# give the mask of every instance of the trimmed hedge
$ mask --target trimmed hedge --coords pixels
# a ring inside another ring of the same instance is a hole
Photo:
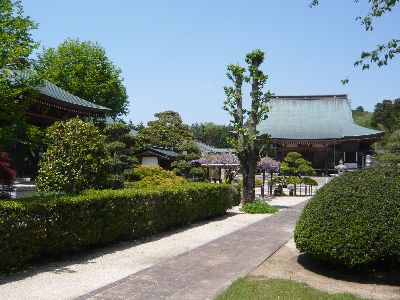
[[[223,184],[192,183],[176,186],[167,186],[149,189],[133,189],[96,191],[92,190],[83,192],[77,195],[61,195],[31,196],[15,201],[0,201],[0,270],[4,271],[10,269],[22,266],[31,260],[42,256],[58,254],[65,252],[80,250],[90,245],[103,244],[118,240],[125,240],[138,238],[159,232],[163,230],[207,218],[223,215],[233,204],[238,202],[240,196],[236,187]]]
[[[333,180],[318,191],[306,206],[297,224],[294,236],[296,245],[299,251],[323,260],[349,267],[369,267],[376,263],[384,261],[396,263],[400,262],[400,170],[387,171],[371,168],[348,173]]]

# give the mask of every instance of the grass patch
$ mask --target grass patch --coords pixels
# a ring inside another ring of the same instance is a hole
[[[315,289],[305,284],[288,280],[274,279],[260,279],[248,277],[244,277],[235,282],[222,294],[216,300],[223,300],[244,299],[248,300],[255,299],[282,299],[311,300],[315,299],[334,300],[347,300],[364,299],[354,295],[345,293],[337,294],[332,294]]]
[[[277,208],[272,206],[265,202],[259,201],[253,201],[255,202],[248,203],[244,205],[241,209],[244,212],[252,214],[260,214],[264,213],[265,214],[269,214],[278,212],[278,210]]]

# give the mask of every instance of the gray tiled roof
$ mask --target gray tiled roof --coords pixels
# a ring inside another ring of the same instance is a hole
[[[106,112],[110,111],[110,109],[93,103],[80,98],[60,88],[54,84],[49,81],[45,80],[43,85],[39,87],[40,93],[47,96],[59,101],[64,102],[65,104],[82,107],[100,111]]]
[[[275,96],[270,99],[270,110],[268,114],[268,118],[258,126],[258,131],[262,134],[269,134],[274,139],[312,140],[325,139],[339,139],[352,137],[356,137],[360,138],[370,136],[383,134],[383,132],[356,125],[353,120],[350,103],[346,95],[325,95],[320,96]]]
[[[175,151],[171,150],[164,149],[155,147],[150,148],[151,151],[157,152],[163,155],[171,157],[176,157],[178,155]]]
[[[234,149],[222,148],[218,148],[212,147],[200,142],[196,141],[196,143],[202,153],[234,153],[235,151]]]

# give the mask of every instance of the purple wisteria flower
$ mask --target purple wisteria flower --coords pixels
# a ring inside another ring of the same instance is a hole
[[[192,163],[198,163],[202,165],[239,165],[239,161],[237,155],[233,153],[206,153],[208,154],[203,154],[203,156],[199,159],[192,161]]]
[[[280,162],[276,161],[273,159],[269,157],[263,157],[258,164],[258,168],[259,167],[261,171],[266,171],[279,172],[280,168]]]

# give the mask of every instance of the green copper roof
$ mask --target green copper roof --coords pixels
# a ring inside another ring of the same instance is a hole
[[[60,104],[65,104],[71,106],[77,106],[81,108],[99,111],[106,112],[110,111],[110,109],[93,103],[80,98],[60,88],[51,82],[46,80],[43,85],[39,89],[40,93],[49,97],[57,101],[60,101]]]
[[[270,110],[268,114],[268,118],[258,126],[258,131],[262,134],[269,134],[274,139],[312,140],[327,139],[338,139],[354,137],[359,138],[383,134],[383,132],[356,125],[353,121],[350,103],[346,95],[324,95],[320,96],[275,96],[270,99]]]

